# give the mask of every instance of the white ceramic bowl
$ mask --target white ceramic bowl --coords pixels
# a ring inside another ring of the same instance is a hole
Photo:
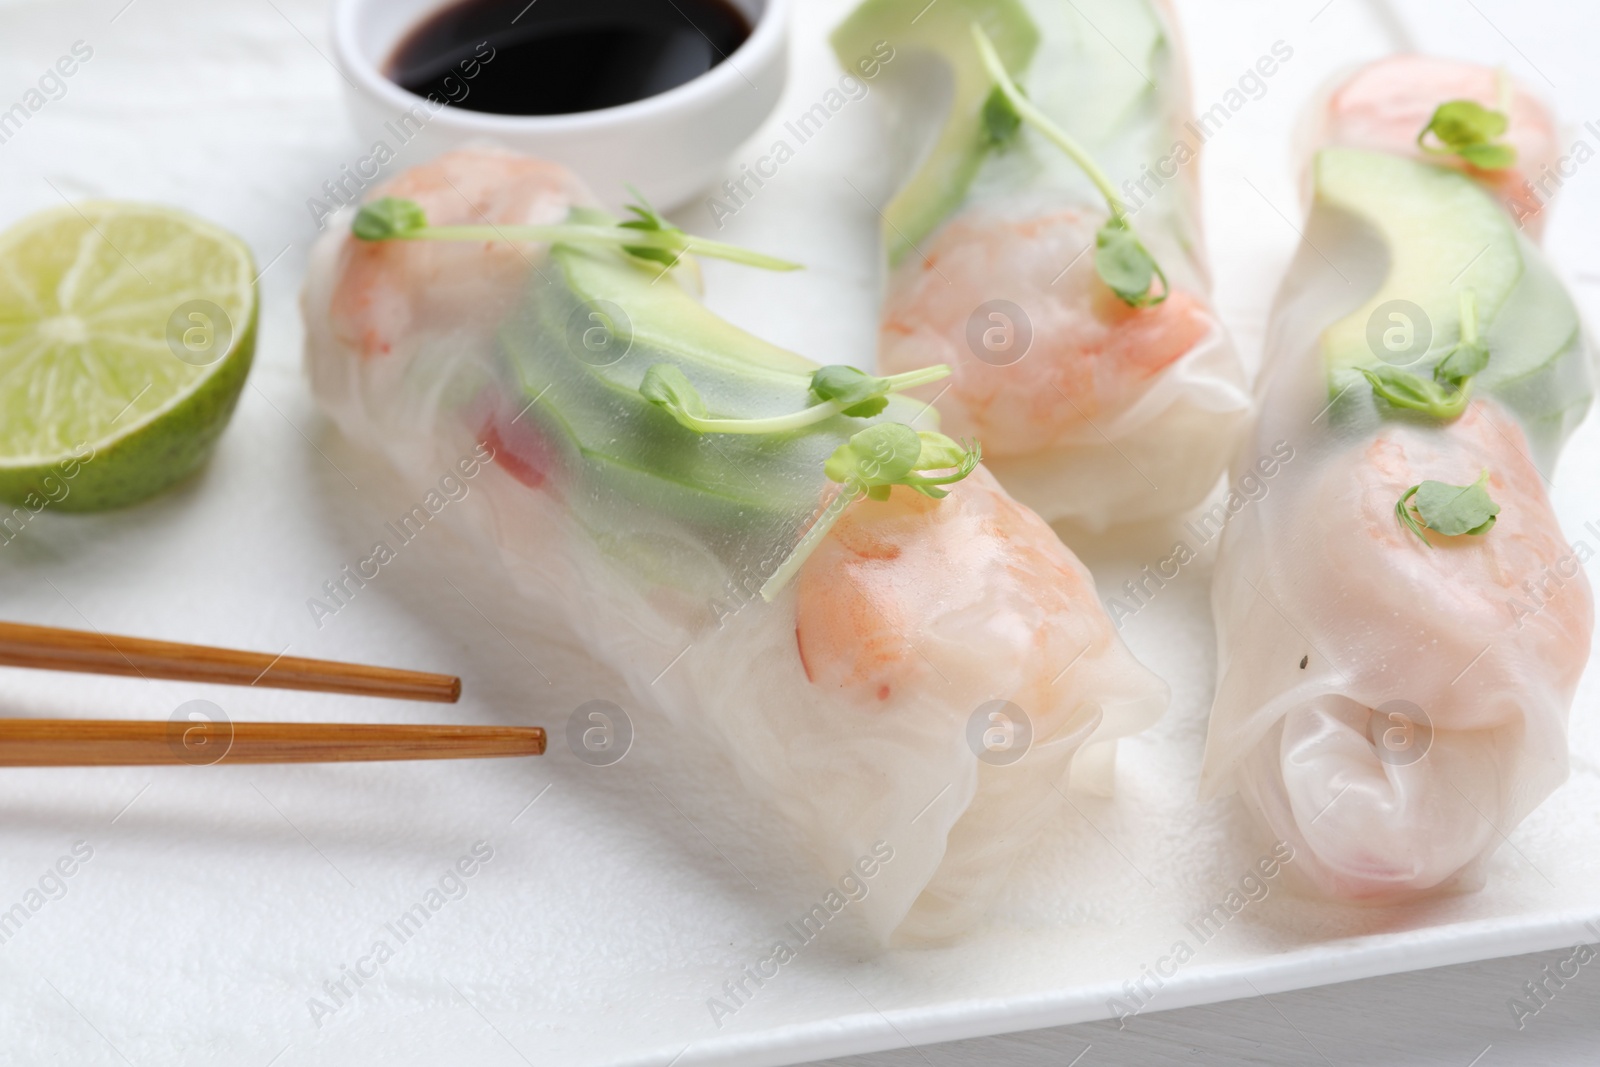
[[[397,86],[382,70],[402,38],[424,18],[446,6],[451,0],[338,0],[332,17],[335,56],[348,81],[347,95],[361,139],[384,140],[403,162],[418,162],[469,141],[491,140],[509,148],[563,163],[582,176],[600,198],[614,207],[628,198],[624,185],[632,183],[662,211],[683,204],[719,174],[731,156],[773,110],[787,78],[789,0],[730,0],[754,26],[751,36],[726,59],[702,75],[676,88],[626,105],[567,115],[511,117],[432,103]]]

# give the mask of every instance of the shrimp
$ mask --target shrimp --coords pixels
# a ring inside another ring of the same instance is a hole
[[[1473,878],[1472,867],[1564,777],[1566,711],[1588,656],[1594,616],[1587,581],[1555,518],[1517,422],[1490,401],[1476,401],[1460,419],[1439,430],[1398,422],[1326,462],[1311,493],[1319,506],[1294,508],[1284,541],[1300,545],[1319,562],[1292,576],[1273,576],[1276,602],[1297,632],[1316,635],[1306,657],[1334,656],[1326,684],[1309,681],[1246,759],[1241,791],[1275,834],[1297,846],[1299,873],[1325,892],[1347,899],[1382,903]],[[1429,531],[1430,548],[1396,518],[1395,505],[1408,488],[1428,479],[1470,485],[1484,469],[1501,512],[1488,533],[1447,538]],[[1329,515],[1352,515],[1353,525],[1327,521]]]
[[[888,501],[853,504],[804,566],[798,581],[796,640],[809,680],[823,690],[842,693],[869,709],[890,709],[929,687],[949,687],[967,694],[973,707],[997,693],[1025,707],[1044,724],[1063,723],[1079,710],[1075,685],[1051,685],[1057,673],[1077,656],[1102,657],[1116,642],[1115,631],[1097,597],[1090,574],[1042,520],[1009,497],[982,467],[939,502],[899,486]]]
[[[1505,204],[1520,226],[1527,226],[1536,239],[1543,228],[1542,210],[1550,195],[1538,192],[1533,181],[1550,172],[1561,152],[1553,115],[1538,98],[1501,71],[1465,62],[1417,55],[1399,55],[1369,64],[1336,88],[1328,97],[1315,143],[1322,147],[1351,147],[1414,157],[1460,169],[1484,184]],[[1508,111],[1509,125],[1503,139],[1518,153],[1515,165],[1502,171],[1483,171],[1454,156],[1423,152],[1416,141],[1438,106],[1452,100],[1470,100],[1490,109]],[[1510,102],[1502,98],[1502,82]]]
[[[1020,221],[970,212],[944,226],[921,259],[909,256],[894,274],[880,332],[880,363],[889,374],[944,361],[954,368],[950,381],[922,390],[938,402],[946,431],[978,437],[992,458],[1019,457],[1068,443],[1099,443],[1096,426],[1115,420],[1147,392],[1153,379],[1218,328],[1203,300],[1179,288],[1160,304],[1144,308],[1127,307],[1098,277],[1091,252],[1103,215],[1063,211]],[[1018,322],[1008,309],[989,304],[1006,300],[1022,310]]]
[[[509,242],[351,242],[346,243],[329,314],[336,339],[369,360],[391,354],[400,343],[413,343],[417,331],[432,332],[444,323],[453,331],[464,325],[490,331],[509,313],[536,263],[526,248]],[[551,163],[491,148],[471,148],[450,152],[426,164],[409,169],[374,191],[372,198],[395,197],[417,201],[432,225],[548,224],[564,221],[574,205],[591,205],[595,201],[567,169]]]
[[[1005,747],[1027,738],[1016,766],[982,762],[971,801],[950,828],[942,860],[908,917],[905,932],[920,937],[945,937],[971,920],[973,895],[985,896],[1006,877],[1016,853],[1014,842],[1028,839],[1059,812],[1061,786],[1109,793],[1113,742],[1148,726],[1164,709],[1169,693],[1165,684],[1136,664],[1098,600],[1090,574],[1039,517],[1010,497],[982,467],[936,502],[901,486],[886,501],[854,503],[803,567],[797,583],[795,637],[806,679],[823,700],[857,710],[856,733],[953,739],[965,732],[968,745],[990,746],[989,729],[1003,731],[995,740]]]

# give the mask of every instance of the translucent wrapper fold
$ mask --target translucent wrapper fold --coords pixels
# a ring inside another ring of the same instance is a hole
[[[1133,659],[1103,613],[1088,573],[1038,518],[1009,498],[981,467],[939,501],[896,487],[889,500],[853,503],[772,603],[758,595],[764,581],[801,541],[836,488],[822,476],[823,460],[865,422],[838,416],[790,435],[696,435],[639,397],[645,369],[669,362],[692,380],[712,412],[727,418],[779,414],[803,409],[813,365],[713,317],[669,274],[614,250],[492,242],[360,242],[334,229],[316,247],[304,296],[308,366],[319,402],[350,439],[385,458],[407,481],[431,482],[467,454],[492,456],[452,514],[524,600],[567,623],[597,658],[622,673],[636,701],[714,739],[750,791],[794,824],[833,883],[865,862],[875,868],[866,897],[853,906],[880,936],[945,937],[980,917],[1016,857],[1060,811],[1060,789],[1109,787],[1115,740],[1148,724],[1164,709],[1168,690]],[[417,199],[433,224],[597,222],[586,191],[560,168],[486,148],[453,153],[402,175],[378,194]],[[1007,766],[981,738],[988,728],[1033,739],[1023,758]],[[910,421],[925,405],[896,396],[882,417]]]
[[[834,35],[835,51],[846,65],[878,34],[897,50],[878,78],[890,151],[908,177],[884,209],[887,287],[878,358],[886,374],[944,361],[956,369],[952,379],[918,391],[937,404],[948,433],[981,437],[988,465],[1009,491],[1048,520],[1069,519],[1092,529],[1183,512],[1214,488],[1246,425],[1251,403],[1240,361],[1212,306],[1199,219],[1198,152],[1214,127],[1195,124],[1174,20],[1166,4],[1108,0],[1073,3],[963,0],[933,6],[912,28],[895,32],[925,5],[908,0],[868,0]],[[1095,236],[1109,216],[1105,197],[1067,154],[1026,123],[1004,146],[987,146],[984,108],[992,84],[974,59],[970,24],[982,23],[1026,97],[1093,156],[1125,203],[1134,229],[1166,274],[1169,296],[1154,307],[1132,308],[1117,298],[1096,273]]]
[[[1566,291],[1496,197],[1460,170],[1423,163],[1392,142],[1395,153],[1326,148],[1307,163],[1313,197],[1304,243],[1279,294],[1270,323],[1257,426],[1234,471],[1243,478],[1263,454],[1293,452],[1268,494],[1232,518],[1220,547],[1212,598],[1219,637],[1219,675],[1201,786],[1205,796],[1237,790],[1268,836],[1294,845],[1293,877],[1320,895],[1378,904],[1482,884],[1486,860],[1506,837],[1568,774],[1568,711],[1590,649],[1594,610],[1580,555],[1562,534],[1544,488],[1562,443],[1588,408],[1593,389],[1592,352]],[[1403,368],[1426,380],[1461,337],[1463,292],[1474,301],[1490,356],[1460,417],[1439,419],[1380,400],[1362,369]],[[1466,487],[1485,473],[1499,516],[1490,530],[1452,537],[1409,529],[1395,511],[1407,489],[1428,480]]]

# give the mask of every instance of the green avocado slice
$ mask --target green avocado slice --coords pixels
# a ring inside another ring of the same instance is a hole
[[[958,207],[991,148],[983,123],[983,107],[993,87],[974,44],[971,25],[978,22],[993,43],[1007,70],[1016,78],[1029,65],[1039,41],[1039,30],[1019,0],[881,0],[865,0],[831,35],[830,42],[846,70],[884,41],[898,52],[931,51],[945,60],[954,78],[953,100],[934,144],[919,169],[884,208],[883,237],[893,265]]]

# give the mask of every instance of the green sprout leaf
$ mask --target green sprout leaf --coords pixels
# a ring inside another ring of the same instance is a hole
[[[1372,386],[1373,392],[1394,407],[1417,411],[1439,420],[1450,420],[1459,416],[1465,409],[1471,394],[1470,383],[1457,388],[1450,388],[1400,368],[1384,364],[1358,369]]]
[[[644,399],[664,409],[681,423],[688,425],[692,422],[705,420],[708,416],[706,406],[698,391],[678,366],[664,363],[653,365],[647,369],[639,390]]]
[[[893,379],[872,376],[850,365],[829,365],[818,369],[813,376],[810,392],[817,402],[837,401],[842,404],[841,413],[854,417],[872,417],[881,413],[887,406],[887,397],[896,385]]]
[[[427,217],[422,207],[412,200],[390,197],[385,197],[362,205],[352,225],[353,236],[364,241],[380,241],[406,237],[427,228]]]
[[[855,483],[864,488],[892,486],[911,473],[921,455],[921,441],[916,431],[901,423],[882,423],[859,432],[835,451],[825,463],[824,472],[830,480],[842,484]]]
[[[1003,147],[1015,140],[1024,118],[1013,105],[1001,87],[996,86],[987,97],[981,111],[982,125],[985,139],[994,147]]]
[[[1397,517],[1428,546],[1433,547],[1424,532],[1427,528],[1444,536],[1483,535],[1494,526],[1501,509],[1490,497],[1487,489],[1490,473],[1484,469],[1475,483],[1467,486],[1457,486],[1430,480],[1409,488],[1396,504]]]
[[[662,234],[682,235],[684,231],[674,226],[655,210],[638,190],[631,185],[627,187],[638,202],[624,205],[636,218],[617,224],[623,228]],[[623,251],[639,259],[659,263],[669,268],[674,267],[683,256],[683,251],[674,252],[665,248],[638,246],[624,246]]]
[[[981,457],[977,444],[970,448],[955,440],[939,433],[918,431],[922,446],[916,466],[920,470],[958,469],[969,463],[974,465]],[[970,466],[965,473],[970,473]]]
[[[1435,366],[1434,375],[1437,382],[1459,388],[1468,380],[1482,372],[1489,363],[1489,350],[1481,340],[1466,341],[1462,340]]]
[[[636,200],[626,205],[626,209],[637,217],[633,220],[621,223],[622,226],[638,229],[659,231],[676,229],[649,202],[638,189],[630,184],[626,187]]]
[[[1438,382],[1464,391],[1469,380],[1481,372],[1489,362],[1490,354],[1479,333],[1476,296],[1472,289],[1462,291],[1460,299],[1460,340],[1434,368],[1434,377]]]
[[[1470,100],[1454,100],[1441,105],[1436,109],[1427,127],[1444,144],[1452,147],[1490,142],[1505,133],[1509,124],[1507,116],[1501,112],[1488,109]]]
[[[1386,363],[1359,369],[1371,385],[1374,393],[1396,408],[1418,411],[1440,420],[1454,419],[1464,411],[1472,395],[1472,380],[1488,366],[1490,353],[1479,332],[1476,297],[1473,290],[1463,290],[1460,299],[1460,339],[1434,366],[1432,380]]]
[[[902,423],[878,423],[852,436],[831,455],[823,469],[829,479],[843,486],[761,589],[761,597],[769,603],[783,589],[852,503],[864,496],[873,501],[888,501],[893,485],[905,485],[930,498],[941,499],[949,493],[941,487],[962,480],[973,472],[982,458],[979,443],[964,444],[936,432],[916,431]],[[947,471],[941,475],[924,475],[922,471]]]
[[[1509,120],[1505,112],[1489,109],[1469,100],[1453,100],[1440,105],[1435,111],[1429,122],[1417,136],[1417,144],[1426,152],[1443,155],[1456,154],[1480,170],[1499,170],[1508,168],[1516,164],[1517,154],[1513,147],[1495,141],[1508,130]],[[1430,144],[1427,139],[1430,132],[1438,143]]]
[[[859,432],[835,451],[825,463],[824,472],[830,480],[864,491],[869,498],[887,501],[892,485],[907,486],[935,499],[948,495],[940,486],[962,480],[969,475],[981,459],[981,449],[976,443],[965,445],[936,432],[914,430],[901,423],[880,423]],[[948,470],[946,475],[926,476],[917,472]]]
[[[1482,535],[1493,526],[1501,509],[1490,497],[1487,489],[1490,473],[1485,469],[1476,481],[1468,486],[1454,486],[1436,481],[1426,481],[1420,484],[1415,499],[1415,509],[1427,527],[1445,536]]]
[[[1095,263],[1097,274],[1119,298],[1131,307],[1148,307],[1164,301],[1168,294],[1166,278],[1155,259],[1142,244],[1124,216],[1113,216],[1097,232]],[[1152,293],[1153,284],[1158,277],[1161,283],[1159,291]]]

